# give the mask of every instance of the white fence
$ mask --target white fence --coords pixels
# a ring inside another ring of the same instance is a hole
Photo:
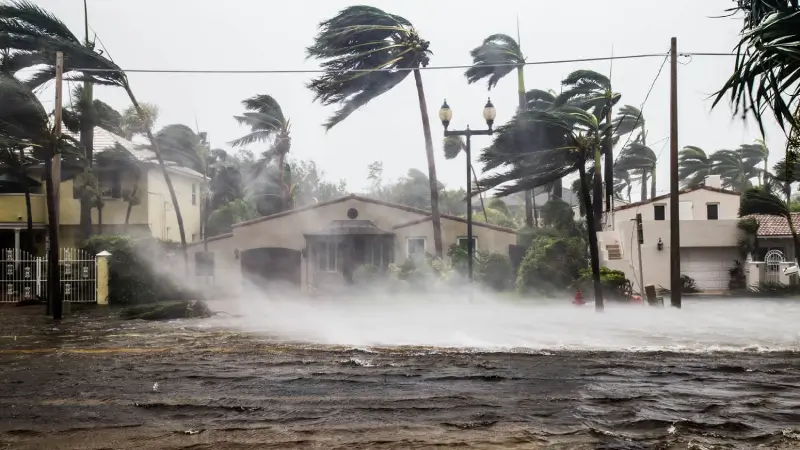
[[[48,291],[48,259],[44,257],[37,257],[25,251],[18,249],[1,249],[0,254],[0,303],[15,303],[38,299],[46,299]],[[81,249],[69,248],[61,248],[59,256],[62,294],[65,301],[76,303],[95,303],[97,299],[97,266],[95,256]]]

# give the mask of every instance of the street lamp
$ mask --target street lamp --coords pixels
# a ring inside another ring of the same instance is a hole
[[[466,172],[467,177],[466,181],[467,203],[467,241],[468,263],[468,276],[471,283],[473,278],[474,244],[472,222],[471,171],[471,137],[475,135],[485,135],[489,136],[493,134],[493,124],[496,117],[496,109],[489,98],[483,110],[483,117],[487,125],[487,130],[471,130],[468,125],[466,130],[448,130],[452,117],[452,110],[445,100],[439,112],[439,117],[443,125],[445,137],[458,136],[462,136],[466,137],[465,153],[467,161]]]

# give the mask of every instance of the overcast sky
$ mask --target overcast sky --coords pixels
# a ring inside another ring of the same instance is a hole
[[[678,38],[679,52],[727,52],[733,50],[742,20],[718,17],[733,4],[733,0],[576,0],[560,2],[521,0],[465,1],[377,0],[368,3],[409,19],[431,43],[433,66],[470,64],[469,50],[494,33],[516,34],[516,21],[519,16],[522,47],[529,61],[600,57],[618,55],[667,52],[672,35]],[[365,189],[367,164],[383,160],[386,178],[400,177],[411,167],[426,169],[422,128],[413,78],[409,76],[401,85],[359,110],[326,134],[321,124],[334,109],[314,104],[305,84],[314,74],[134,74],[128,76],[139,100],[160,106],[159,126],[180,122],[207,131],[214,147],[231,148],[225,143],[247,133],[231,117],[242,111],[241,100],[256,94],[274,95],[292,121],[292,157],[315,160],[330,180],[346,179],[351,192]],[[305,59],[305,49],[312,41],[319,23],[354,2],[337,0],[308,0],[280,3],[258,0],[88,0],[90,26],[116,63],[125,69],[316,69],[317,62]],[[760,137],[757,127],[733,118],[727,103],[712,111],[709,96],[721,86],[732,70],[732,57],[695,57],[679,67],[680,146],[696,145],[710,152],[751,142]],[[497,109],[499,125],[512,117],[517,101],[515,76],[509,76],[487,95],[486,85],[467,85],[462,70],[430,70],[422,73],[433,131],[439,179],[449,187],[464,186],[463,156],[455,161],[445,161],[441,147],[441,128],[437,112],[445,97],[454,111],[452,128],[483,127],[482,109],[489,94]],[[651,146],[659,156],[658,191],[668,190],[669,128],[669,70],[666,66],[644,108]],[[611,74],[614,89],[622,94],[622,103],[641,106],[664,58],[615,60]],[[589,69],[608,74],[611,68],[608,62],[526,66],[526,88],[557,89],[562,78],[575,69]],[[81,38],[83,33],[83,0],[35,0],[38,4],[62,18]],[[101,87],[95,96],[121,110],[129,105],[124,91]],[[781,157],[785,140],[777,125],[769,124],[767,140],[775,162]],[[473,140],[474,149],[486,147],[490,138],[478,137]],[[52,92],[43,92],[46,107],[52,107]],[[254,153],[264,150],[260,145],[252,145]]]

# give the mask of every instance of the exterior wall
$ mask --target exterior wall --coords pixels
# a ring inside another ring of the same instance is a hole
[[[232,243],[233,236],[221,239],[211,239],[208,243],[208,251],[214,253],[215,267],[214,271],[215,275],[213,280],[208,280],[209,284],[214,285],[221,295],[231,294],[235,296],[242,292],[242,280],[241,261],[235,252],[236,248]],[[195,254],[204,251],[204,246],[201,242],[188,247],[190,271],[193,277],[195,273]],[[205,281],[198,276],[198,283],[201,284]]]
[[[395,263],[401,263],[407,259],[407,239],[425,237],[426,252],[434,254],[433,227],[431,221],[426,221],[421,223],[393,230],[396,234],[395,245]],[[476,240],[476,251],[486,251],[508,255],[508,246],[516,243],[516,234],[496,230],[480,226],[473,226],[473,235]],[[450,246],[457,243],[459,237],[467,237],[467,223],[442,218],[442,229],[443,251],[447,260],[447,252]]]
[[[61,225],[80,225],[80,200],[73,197],[74,180],[69,180],[61,183],[60,190],[60,202],[59,217]],[[103,224],[114,225],[124,225],[129,203],[122,199],[104,198],[104,204],[102,214]],[[146,177],[139,181],[139,191],[140,204],[133,207],[132,209],[129,223],[135,225],[147,224],[148,209],[147,204],[148,197],[144,194],[147,190],[147,181]],[[136,179],[129,174],[123,173],[121,183],[123,192],[132,190],[136,183]],[[97,208],[92,208],[92,224],[99,224],[99,217]]]
[[[707,216],[706,203],[719,203],[718,214],[720,220],[731,219],[737,219],[740,200],[740,196],[703,189],[699,189],[687,193],[681,194],[679,198],[680,202],[691,202],[692,206],[692,220],[706,220]],[[635,219],[637,213],[642,214],[642,221],[654,220],[654,205],[659,204],[665,204],[665,215],[667,219],[670,217],[670,211],[669,198],[659,200],[636,207],[627,208],[614,212],[614,223],[627,222]],[[682,217],[681,220],[687,220]]]
[[[177,221],[177,217],[174,211],[169,191],[160,168],[156,166],[149,168],[146,175],[147,181],[147,213],[148,221],[154,237],[169,241],[180,242],[180,234]],[[198,240],[200,235],[200,197],[202,181],[198,178],[170,171],[170,175],[176,194],[183,221],[187,243]],[[192,188],[194,184],[196,195],[194,205],[192,201]]]
[[[0,223],[17,223],[24,228],[27,223],[27,214],[25,198],[25,194],[0,194]],[[30,194],[31,202],[33,223],[41,224],[47,222],[46,199],[43,194]]]

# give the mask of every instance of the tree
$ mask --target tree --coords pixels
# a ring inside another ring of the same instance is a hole
[[[592,153],[596,153],[610,124],[602,125],[594,113],[572,106],[564,106],[545,111],[533,110],[519,113],[508,123],[498,128],[493,144],[482,153],[481,158],[487,169],[504,168],[504,172],[485,177],[481,184],[484,189],[497,188],[497,196],[504,196],[541,186],[577,171],[581,182],[582,201],[586,211],[593,211],[587,180],[586,165]],[[594,277],[596,306],[599,311],[603,308],[602,287],[600,283],[597,229],[593,220],[588,220],[588,231],[592,270]],[[520,153],[520,148],[531,149]]]
[[[557,98],[557,105],[572,105],[593,112],[599,123],[610,124],[612,120],[612,114],[613,106],[620,101],[621,95],[613,92],[609,78],[599,73],[588,70],[578,70],[568,75],[561,83],[566,88]],[[611,210],[611,198],[613,190],[613,127],[606,127],[606,134],[601,146],[595,150],[594,158],[595,172],[593,192],[593,198],[595,227],[600,229],[602,217],[603,195],[603,177],[606,181],[605,188],[606,213]],[[604,170],[601,170],[601,155],[605,157]]]
[[[800,86],[797,82],[797,75],[800,70],[800,55],[796,50],[800,43],[800,2],[796,0],[737,0],[737,6],[731,9],[732,13],[743,13],[744,18],[740,40],[736,47],[737,58],[735,60],[733,73],[716,95],[713,106],[717,105],[723,98],[728,97],[734,109],[734,113],[752,114],[758,123],[763,135],[763,113],[768,110],[772,111],[780,126],[786,131],[786,124],[797,126],[797,121],[792,114],[798,106],[797,99],[800,92]]]
[[[18,183],[23,190],[25,196],[27,233],[24,248],[31,253],[34,250],[32,207],[30,193],[31,195],[31,181],[28,175],[28,168],[37,163],[30,154],[25,153],[25,146],[12,137],[1,136],[0,139],[0,166],[5,166],[12,175],[13,173],[20,183]]]
[[[743,152],[740,148],[739,150],[720,150],[714,153],[709,157],[712,162],[711,174],[720,175],[723,187],[739,192],[743,192],[752,186],[751,179],[758,177],[761,172],[758,166],[761,164],[762,160],[753,158],[749,159],[745,159]]]
[[[759,182],[762,186],[765,182],[765,176],[768,172],[769,149],[766,145],[766,143],[763,139],[759,139],[753,144],[743,144],[740,146],[741,158],[746,161],[754,163],[763,163],[763,169],[758,173]]]
[[[572,229],[574,225],[574,212],[572,206],[560,199],[551,199],[542,206],[542,225],[547,228],[555,228],[561,230],[568,231]]]
[[[472,84],[486,79],[489,91],[496,86],[499,81],[516,69],[517,75],[518,111],[525,111],[528,107],[524,78],[525,57],[521,50],[521,45],[510,36],[503,34],[495,34],[485,38],[481,45],[471,50],[470,54],[473,60],[473,65],[464,72],[469,84]],[[533,227],[533,192],[525,192],[525,208],[526,226]],[[561,179],[553,181],[556,186],[554,189],[560,198]]]
[[[290,121],[285,116],[279,103],[272,97],[268,95],[257,95],[241,102],[247,111],[241,115],[234,116],[239,124],[248,126],[252,132],[230,143],[235,147],[245,146],[255,142],[269,142],[269,148],[262,155],[259,168],[269,164],[273,159],[277,159],[277,166],[280,168],[284,167],[284,161],[291,147]],[[288,207],[289,199],[289,188],[285,181],[283,170],[278,170],[278,183],[281,195]]]
[[[641,180],[641,201],[647,200],[647,186],[648,176],[650,179],[650,198],[656,197],[656,176],[657,156],[651,148],[637,141],[638,142],[632,142],[622,149],[618,159],[617,164],[620,170],[631,171],[638,174]]]
[[[449,160],[455,159],[462,151],[466,152],[466,144],[461,137],[453,136],[444,138],[443,146],[444,150],[445,158]],[[486,211],[486,208],[484,202],[483,195],[478,189],[478,193],[485,221],[490,224]],[[479,185],[479,181],[471,161],[467,161],[473,177],[476,189]],[[471,198],[467,198],[468,208],[472,207]]]
[[[758,214],[782,217],[788,221],[788,225],[793,238],[796,260],[800,254],[800,239],[793,221],[789,203],[783,201],[764,187],[748,188],[742,195],[740,201],[739,216],[743,217],[754,214]]]
[[[120,121],[120,126],[121,136],[128,140],[132,140],[136,135],[147,135],[147,129],[152,130],[158,119],[159,113],[159,109],[157,105],[149,103],[140,103],[141,114],[134,106],[126,108],[123,112]]]
[[[684,186],[688,188],[693,188],[699,186],[711,173],[713,162],[702,148],[692,146],[685,146],[679,153],[679,178]]]
[[[179,213],[178,200],[159,147],[152,130],[147,113],[139,103],[123,70],[112,61],[81,43],[58,18],[26,0],[13,0],[9,3],[0,5],[0,46],[9,49],[9,60],[7,65],[13,73],[24,68],[36,66],[42,67],[25,82],[31,86],[38,86],[54,78],[56,56],[57,52],[62,52],[64,57],[64,80],[120,87],[124,89],[145,127],[145,132],[155,153],[165,179],[175,211]],[[186,269],[189,267],[185,233],[182,222],[178,221],[181,240],[181,246]],[[82,69],[84,73],[74,74],[76,68]]]
[[[429,41],[424,40],[410,22],[401,16],[390,14],[371,6],[351,6],[341,11],[334,17],[321,23],[313,44],[307,50],[308,56],[322,60],[321,65],[324,73],[309,83],[308,87],[314,92],[315,100],[325,105],[340,104],[341,108],[323,125],[328,130],[347,118],[353,112],[397,85],[413,72],[417,90],[428,164],[428,177],[430,185],[430,203],[436,256],[441,258],[443,254],[437,180],[432,137],[420,68],[428,66],[431,52]],[[361,70],[354,74],[351,70]]]

